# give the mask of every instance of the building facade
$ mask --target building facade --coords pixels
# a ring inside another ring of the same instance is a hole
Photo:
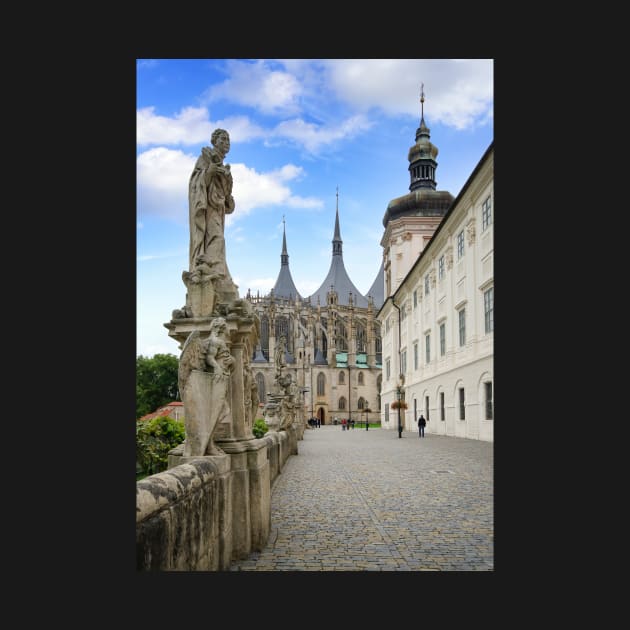
[[[316,417],[324,424],[334,423],[344,418],[359,421],[380,419],[381,361],[382,357],[380,324],[374,316],[383,303],[383,267],[381,266],[367,295],[362,295],[349,278],[344,266],[337,194],[337,201],[331,263],[328,273],[318,290],[304,299],[297,291],[289,269],[289,257],[284,232],[280,271],[274,287],[267,296],[253,295],[248,290],[247,297],[260,319],[260,343],[251,360],[260,402],[268,401],[267,394],[274,389],[275,369],[274,357],[278,343],[285,345],[285,360],[287,371],[291,373],[300,393],[300,412],[298,420]]]
[[[494,317],[493,235],[494,215],[494,153],[492,142],[456,198],[446,191],[438,191],[436,180],[438,148],[430,142],[430,132],[423,119],[423,93],[420,126],[408,155],[410,180],[409,193],[391,200],[383,219],[384,302],[376,317],[382,328],[383,373],[381,393],[381,427],[392,430],[417,430],[417,419],[422,412],[427,420],[425,431],[429,433],[493,441],[494,397],[493,345]]]

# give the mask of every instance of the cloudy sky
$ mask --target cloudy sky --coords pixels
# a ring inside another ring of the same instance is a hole
[[[355,286],[365,294],[374,281],[382,260],[383,216],[391,199],[408,193],[410,183],[407,156],[420,121],[420,90],[424,83],[424,118],[438,149],[437,188],[457,195],[493,139],[493,61],[485,59],[452,60],[356,59],[344,60],[138,59],[137,72],[137,354],[150,357],[157,353],[181,354],[163,324],[171,319],[172,310],[184,306],[186,290],[180,275],[188,268],[188,180],[202,147],[210,145],[211,132],[219,126],[230,133],[231,149],[225,160],[232,168],[236,210],[225,218],[226,261],[242,298],[249,290],[267,294],[279,274],[284,216],[290,272],[298,290],[304,298],[317,290],[325,278],[331,262],[337,187],[344,265]]]

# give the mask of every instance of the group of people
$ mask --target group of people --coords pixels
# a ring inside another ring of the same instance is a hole
[[[342,430],[350,429],[350,428],[354,429],[355,421],[354,419],[346,419],[344,418],[341,420]]]
[[[320,428],[321,426],[321,420],[319,417],[315,418],[316,417],[312,417],[308,419],[308,424],[313,428]]]

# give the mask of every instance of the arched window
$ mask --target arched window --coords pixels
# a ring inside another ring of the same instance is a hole
[[[374,330],[375,338],[375,345],[376,363],[382,363],[382,340],[380,334],[380,327],[375,326]]]
[[[258,394],[259,402],[265,403],[267,399],[266,395],[265,386],[265,382],[263,374],[259,371],[256,375],[256,381],[258,390]],[[256,414],[256,409],[255,412]]]
[[[359,323],[356,326],[356,346],[359,352],[367,352],[367,345],[366,332],[364,326]]]
[[[260,322],[261,330],[261,339],[260,341],[261,345],[261,349],[266,359],[269,360],[269,321],[267,316],[263,315],[261,318],[261,324]]]
[[[324,374],[320,372],[317,377],[317,396],[321,396],[325,395],[325,388],[326,380]]]
[[[359,410],[363,410],[363,409],[367,408],[367,403],[363,397],[360,397],[357,404]]]
[[[345,397],[341,397],[338,402],[338,409],[341,410],[345,410],[346,408],[346,401]]]
[[[338,384],[340,385],[345,384],[345,372],[341,372],[339,373]]]
[[[336,320],[336,350],[339,352],[345,352],[348,350],[347,339],[347,333],[346,328],[342,320],[340,318]]]
[[[358,385],[364,385],[364,374],[361,372],[359,372],[358,377]]]

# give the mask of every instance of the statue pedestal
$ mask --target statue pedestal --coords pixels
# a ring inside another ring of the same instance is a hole
[[[216,294],[212,280],[203,280],[199,282],[188,282],[187,285],[188,294],[193,317],[198,318],[211,316],[216,302]]]

